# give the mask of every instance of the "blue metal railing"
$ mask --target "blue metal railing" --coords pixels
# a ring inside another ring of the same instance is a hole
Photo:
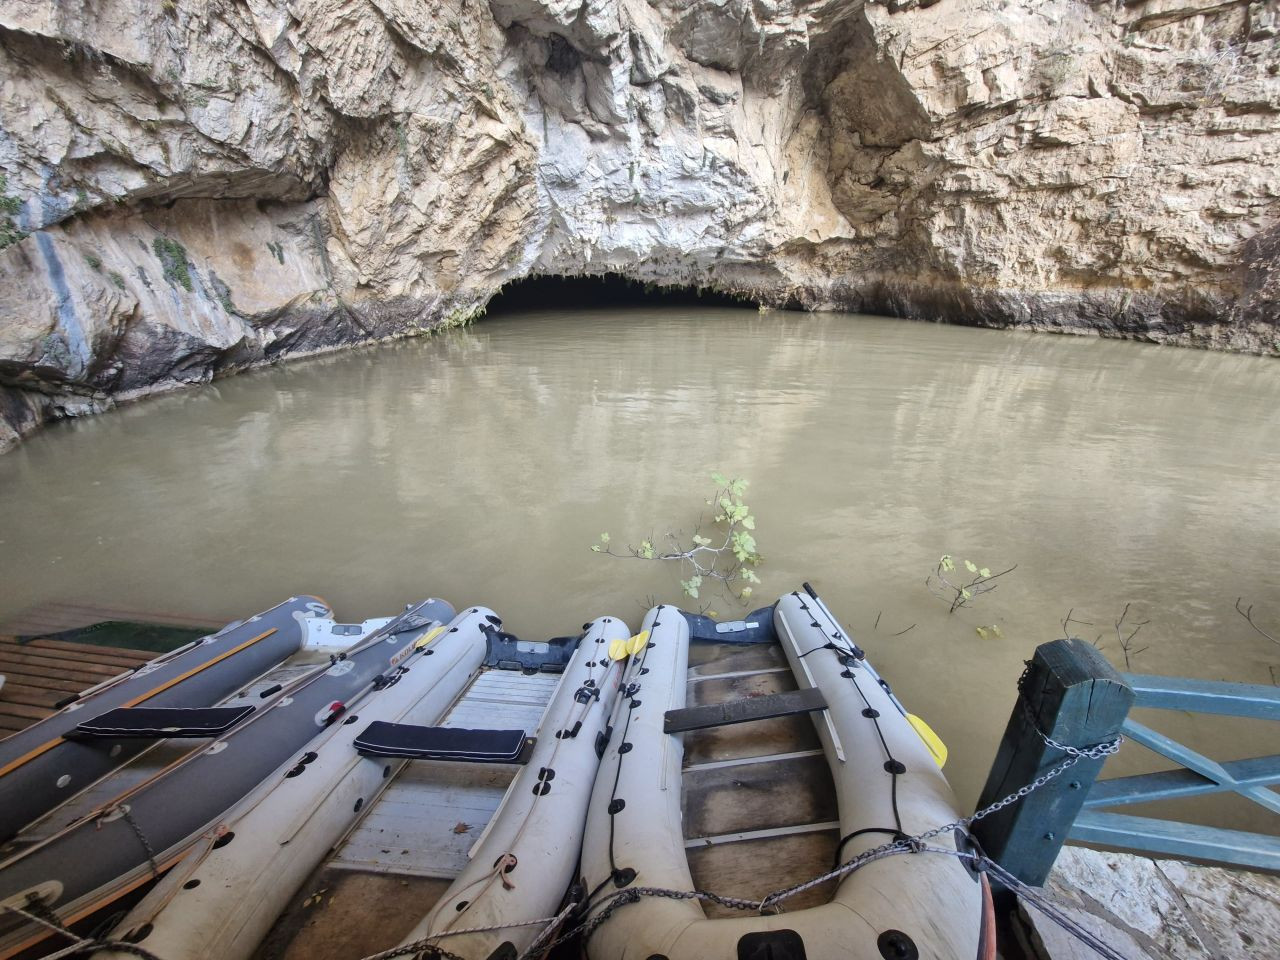
[[[1068,834],[1073,839],[1158,854],[1210,860],[1261,869],[1280,870],[1280,837],[1100,811],[1104,808],[1227,792],[1236,794],[1280,815],[1280,795],[1269,787],[1280,783],[1280,754],[1220,763],[1128,717],[1120,728],[1125,736],[1180,765],[1176,768],[1153,773],[1094,782]],[[1135,693],[1133,706],[1280,721],[1280,688],[1265,686],[1124,673],[1122,677]]]

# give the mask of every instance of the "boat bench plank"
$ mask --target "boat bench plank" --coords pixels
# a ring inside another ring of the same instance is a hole
[[[816,687],[728,702],[668,711],[664,720],[664,732],[670,734],[759,720],[801,714],[826,709],[827,703]]]

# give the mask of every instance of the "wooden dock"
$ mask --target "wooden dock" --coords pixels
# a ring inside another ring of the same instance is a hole
[[[54,713],[59,702],[105,680],[131,670],[159,655],[156,651],[45,639],[19,642],[17,638],[55,634],[109,621],[139,622],[167,627],[216,628],[223,624],[206,618],[73,604],[51,603],[37,606],[0,625],[0,674],[6,678],[0,690],[0,740]]]

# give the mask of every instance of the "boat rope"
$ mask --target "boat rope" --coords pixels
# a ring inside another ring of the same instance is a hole
[[[625,800],[617,796],[625,754],[630,749],[627,739],[634,711],[642,702],[634,696],[643,689],[643,682],[632,680],[619,692],[619,703],[627,700],[626,717],[620,735],[619,758],[615,771],[607,813],[609,817],[609,841],[608,850],[610,866],[610,879],[618,886],[624,885],[622,881],[629,883],[636,875],[632,867],[620,868],[616,862],[615,843],[615,829],[616,817],[625,807]],[[650,638],[637,657],[633,657],[627,664],[627,673],[623,676],[624,681],[631,677],[639,677],[648,672],[644,665],[650,648],[656,645]],[[649,629],[651,638],[659,627],[667,605],[658,605]]]
[[[832,650],[843,669],[839,675],[849,680],[864,704],[862,716],[872,721],[886,759],[882,768],[890,774],[890,806],[894,822],[894,828],[867,828],[841,837],[836,847],[835,860],[837,864],[846,844],[861,833],[871,830],[889,833],[897,838],[905,837],[898,799],[899,776],[906,772],[906,766],[894,756],[880,723],[880,714],[871,705],[854,671],[867,660],[865,652],[848,638],[823,604],[814,596],[812,609],[797,591],[794,595],[801,610],[812,618],[811,626],[827,634],[818,620],[819,613],[826,619],[831,632],[830,637],[824,644],[799,654],[800,659],[820,650]],[[884,681],[877,677],[879,684],[893,701],[892,692]]]
[[[428,960],[464,960],[440,946],[433,941],[448,937],[479,933],[488,933],[529,926],[545,926],[536,943],[544,939],[550,931],[558,927],[563,921],[580,904],[576,901],[571,903],[557,916],[483,926],[463,928],[432,934],[412,942],[361,958],[361,960],[392,960],[401,956],[420,955]]]
[[[1036,723],[1022,689],[1027,674],[1025,670],[1019,681],[1019,698],[1028,723],[1045,744],[1067,755],[1044,773],[1012,793],[970,815],[913,836],[899,835],[889,842],[870,849],[810,880],[771,893],[759,900],[727,897],[705,891],[680,891],[649,887],[628,888],[592,904],[603,883],[585,900],[584,907],[589,916],[550,944],[549,950],[575,937],[586,939],[617,909],[646,897],[708,901],[733,909],[750,910],[760,913],[777,910],[783,902],[815,887],[844,877],[871,863],[893,856],[910,853],[939,853],[969,861],[978,869],[986,870],[1033,906],[1108,960],[1124,960],[1121,956],[1072,919],[1048,897],[1014,877],[985,855],[929,846],[926,841],[961,830],[967,833],[973,824],[1019,801],[1084,760],[1101,760],[1118,752],[1124,738],[1119,736],[1109,741],[1082,747],[1075,747],[1060,743],[1043,732]]]
[[[44,960],[58,960],[81,953],[95,952],[101,950],[110,950],[138,957],[142,960],[162,960],[156,955],[133,943],[95,938],[85,938],[81,937],[61,923],[53,912],[43,905],[42,901],[37,900],[26,905],[31,909],[24,909],[12,904],[0,904],[0,909],[8,910],[36,924],[47,928],[53,932],[71,939],[73,943],[45,956]],[[40,916],[42,912],[48,916]]]
[[[1100,939],[1097,935],[1074,919],[1056,902],[1042,890],[1024,882],[993,860],[981,854],[934,847],[927,847],[924,852],[950,856],[969,862],[976,869],[991,874],[1004,886],[1057,924],[1068,933],[1088,946],[1107,960],[1126,960],[1125,956]]]
[[[575,705],[566,720],[567,726],[558,732],[550,753],[546,758],[544,770],[554,771],[556,758],[565,740],[575,737],[593,710],[602,709],[600,695],[615,669],[622,669],[620,662],[611,658],[606,649],[602,655],[594,654],[587,664],[588,674],[583,686],[574,693]],[[443,900],[429,913],[429,922],[434,921],[449,903],[456,904],[455,910],[440,935],[452,935],[451,927],[457,923],[487,895],[493,890],[495,881],[500,881],[503,889],[514,889],[515,883],[507,876],[519,865],[516,857],[509,849],[498,857],[490,871],[463,888],[447,901]],[[533,804],[507,846],[515,848],[526,833],[538,803],[548,793],[549,779],[535,786]],[[603,635],[594,639],[597,645],[605,645]],[[467,895],[478,885],[481,889],[475,895]],[[603,618],[602,624],[612,623],[612,618]],[[592,691],[590,696],[581,696],[584,690]],[[596,677],[596,669],[601,669],[600,677]],[[534,924],[546,921],[529,921]],[[540,936],[546,936],[550,928]]]

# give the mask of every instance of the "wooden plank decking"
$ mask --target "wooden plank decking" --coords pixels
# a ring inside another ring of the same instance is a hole
[[[44,640],[20,644],[10,635],[0,635],[0,674],[6,678],[0,690],[0,737],[8,736],[54,713],[56,703],[74,694],[134,668],[158,655],[154,652]]]
[[[0,740],[56,712],[55,704],[94,685],[132,669],[160,655],[153,651],[43,639],[20,643],[16,638],[58,633],[107,621],[126,621],[176,627],[219,628],[223,622],[205,618],[77,604],[48,603],[29,609],[0,626],[0,674],[6,678],[0,690]]]

